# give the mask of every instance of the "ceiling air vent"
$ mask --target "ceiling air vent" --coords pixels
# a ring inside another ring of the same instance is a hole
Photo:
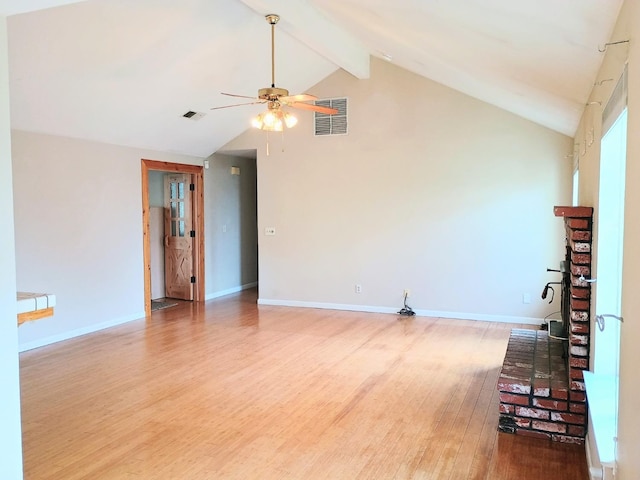
[[[316,105],[333,108],[338,110],[338,113],[332,115],[316,112],[314,113],[315,125],[315,135],[318,136],[339,135],[343,135],[347,134],[347,98],[337,98],[335,99],[327,99],[314,101]]]
[[[182,115],[185,118],[187,118],[195,121],[200,119],[204,117],[206,113],[197,112],[193,111],[189,111]]]

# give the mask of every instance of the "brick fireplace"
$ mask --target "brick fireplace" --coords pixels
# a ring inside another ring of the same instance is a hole
[[[498,385],[500,419],[498,428],[503,432],[530,436],[568,443],[582,444],[586,433],[587,409],[583,371],[589,368],[590,321],[590,306],[591,290],[589,281],[591,270],[592,208],[555,206],[554,213],[557,217],[563,217],[566,231],[566,259],[563,280],[566,284],[562,300],[566,300],[562,321],[556,331],[512,329]]]

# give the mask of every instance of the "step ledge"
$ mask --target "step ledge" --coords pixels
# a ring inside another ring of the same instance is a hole
[[[595,374],[589,371],[583,371],[584,379],[589,408],[589,415],[595,439],[599,460],[603,467],[615,468],[615,446],[617,434],[617,407],[615,403],[618,396],[618,376]]]

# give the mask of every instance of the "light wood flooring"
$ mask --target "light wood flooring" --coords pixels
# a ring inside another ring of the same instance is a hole
[[[201,304],[185,304],[154,312],[149,320],[141,320],[21,354],[25,480],[121,479],[188,480],[213,479],[543,479],[584,480],[588,478],[583,447],[497,433],[498,407],[496,383],[511,328],[519,325],[323,310],[257,306],[254,290]]]

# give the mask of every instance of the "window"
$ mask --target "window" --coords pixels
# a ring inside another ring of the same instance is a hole
[[[584,372],[589,404],[590,424],[594,434],[599,457],[603,467],[615,469],[617,428],[618,420],[620,338],[622,325],[621,320],[622,306],[621,302],[622,282],[625,184],[627,131],[627,78],[626,68],[603,112],[599,186],[599,196],[597,206],[597,228],[596,265],[595,304],[596,324],[592,336],[594,340],[594,357],[593,372]]]

